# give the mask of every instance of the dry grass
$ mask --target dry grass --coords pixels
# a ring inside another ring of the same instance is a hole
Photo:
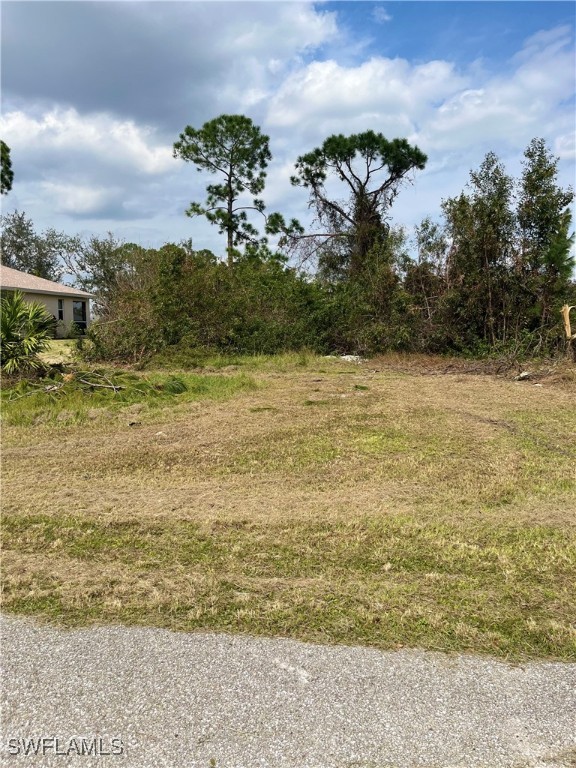
[[[51,365],[69,363],[75,360],[77,356],[76,341],[71,339],[52,339],[49,346],[44,352],[38,356],[44,363]]]
[[[186,629],[202,628],[391,647],[409,645],[448,650],[467,650],[509,657],[576,658],[574,581],[576,574],[576,417],[570,372],[537,379],[542,386],[460,370],[445,374],[437,360],[384,358],[358,366],[319,357],[239,365],[220,374],[231,378],[247,367],[260,386],[229,393],[227,400],[202,400],[152,409],[146,403],[117,409],[101,409],[85,424],[47,419],[33,426],[18,424],[4,428],[3,474],[4,608],[65,623],[122,622]]]

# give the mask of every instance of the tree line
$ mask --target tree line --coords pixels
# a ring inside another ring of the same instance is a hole
[[[291,183],[307,192],[315,220],[309,232],[297,221],[267,210],[264,197],[267,167],[271,157],[268,137],[245,116],[223,115],[196,129],[188,125],[174,145],[174,155],[211,177],[205,200],[191,202],[187,215],[205,217],[225,238],[223,259],[207,250],[194,250],[191,241],[148,250],[113,237],[81,239],[50,230],[38,234],[23,212],[2,217],[2,259],[7,265],[53,279],[72,274],[78,286],[95,294],[98,318],[91,331],[93,354],[106,359],[141,360],[153,355],[202,350],[269,353],[305,347],[322,352],[351,352],[369,354],[390,350],[476,354],[511,350],[524,353],[551,352],[563,345],[560,306],[576,302],[570,208],[574,193],[558,183],[558,162],[542,138],[532,139],[524,154],[521,177],[511,177],[495,153],[489,152],[460,195],[442,201],[440,222],[425,218],[412,234],[393,224],[392,207],[404,184],[426,166],[427,155],[404,139],[389,140],[375,131],[328,137],[321,146],[297,158]]]

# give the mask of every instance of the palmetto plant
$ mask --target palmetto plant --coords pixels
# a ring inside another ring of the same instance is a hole
[[[35,302],[26,302],[21,292],[10,292],[5,295],[0,304],[0,339],[1,343],[0,354],[1,369],[9,375],[27,370],[37,370],[43,365],[36,355],[48,348],[55,326],[55,319],[42,304]]]

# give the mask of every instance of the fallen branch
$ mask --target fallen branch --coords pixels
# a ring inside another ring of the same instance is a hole
[[[15,396],[9,395],[8,400],[10,402],[26,397],[31,396],[38,394],[45,393],[51,393],[59,390],[66,385],[64,381],[62,384],[56,385],[51,385],[43,387],[39,387],[31,391]]]
[[[87,381],[86,379],[79,378],[78,380],[83,383],[93,388],[97,387],[102,388],[112,389],[116,392],[122,390],[127,388],[124,386],[109,384],[102,384],[94,382]]]

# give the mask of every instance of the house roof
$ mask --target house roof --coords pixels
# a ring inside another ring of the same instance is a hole
[[[0,289],[19,290],[25,293],[33,293],[58,295],[72,297],[91,298],[92,294],[42,278],[37,277],[31,274],[0,265]]]

